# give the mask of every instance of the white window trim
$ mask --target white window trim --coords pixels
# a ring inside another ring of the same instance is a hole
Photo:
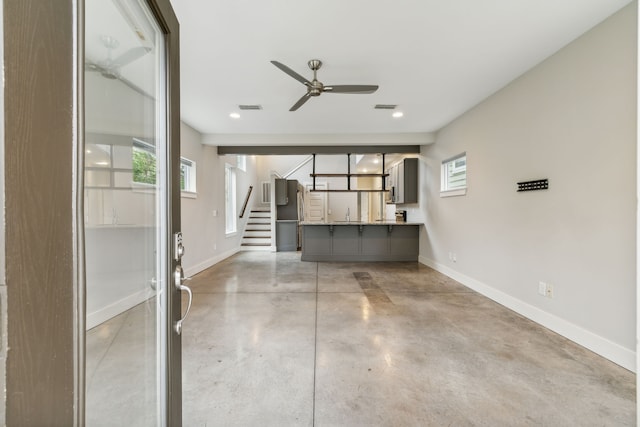
[[[236,235],[238,231],[237,217],[237,195],[235,194],[237,189],[237,181],[236,168],[230,164],[225,164],[225,183],[224,187],[225,195],[225,237],[231,237]],[[232,212],[231,216],[233,219],[234,226],[234,230],[230,231],[227,230],[228,211],[228,207],[226,203],[227,195],[227,183],[226,179],[227,169],[231,173],[233,173],[233,181],[232,188],[230,189],[233,195],[232,206]]]
[[[466,151],[457,155],[447,159],[443,160],[441,166],[441,185],[440,196],[441,198],[448,197],[462,196],[466,195],[467,191],[467,186],[453,189],[447,189],[446,187],[448,170],[447,172],[447,165],[451,162],[466,156]],[[466,165],[465,167],[465,181],[466,179]]]
[[[236,163],[237,165],[237,169],[241,170],[244,172],[246,172],[247,166],[247,155],[237,155]]]
[[[467,189],[466,187],[458,189],[441,191],[440,196],[441,198],[446,197],[462,196],[466,195]]]
[[[189,174],[190,176],[187,181],[193,184],[192,188],[196,190],[194,192],[191,188],[187,190],[181,190],[181,197],[189,198],[193,198],[193,199],[197,198],[197,165],[195,161],[189,159],[184,157],[180,157],[180,166],[182,169],[182,165],[189,166]]]

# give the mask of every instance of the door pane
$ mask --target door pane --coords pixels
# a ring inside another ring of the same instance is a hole
[[[86,388],[86,425],[91,426],[151,426],[164,424],[164,408],[166,397],[165,359],[166,349],[165,312],[161,303],[166,284],[167,187],[166,106],[164,64],[164,37],[143,0],[86,0],[85,9],[85,174],[84,207],[87,287]]]

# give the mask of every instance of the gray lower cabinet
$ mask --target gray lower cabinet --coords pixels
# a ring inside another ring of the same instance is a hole
[[[419,225],[413,224],[390,225],[386,224],[356,224],[342,225],[307,224],[302,226],[303,236],[301,260],[306,261],[417,261],[419,249]]]
[[[294,220],[276,220],[276,243],[277,251],[297,251],[297,243],[298,221]]]

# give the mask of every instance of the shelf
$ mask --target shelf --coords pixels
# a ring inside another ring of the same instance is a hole
[[[387,192],[390,190],[385,190],[377,189],[379,190],[365,189],[337,189],[317,190],[312,190],[314,189],[308,191],[313,192]]]
[[[390,191],[385,188],[385,178],[389,176],[389,174],[384,172],[384,152],[382,155],[382,163],[381,167],[382,173],[351,173],[351,162],[350,164],[351,154],[347,153],[347,173],[316,173],[315,160],[315,154],[313,154],[313,169],[310,175],[313,179],[313,188],[309,191],[314,192],[323,192],[327,193],[336,192],[334,193],[343,192],[355,192],[378,193],[384,193]],[[347,178],[347,189],[317,190],[316,187],[316,177],[330,177]],[[381,183],[382,189],[351,189],[351,177],[362,177],[383,178]]]
[[[383,174],[365,173],[354,173],[340,174],[328,173],[326,174],[310,174],[311,177],[386,177],[390,175],[387,173]]]

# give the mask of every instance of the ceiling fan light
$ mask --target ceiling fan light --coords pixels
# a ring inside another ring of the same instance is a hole
[[[397,111],[392,114],[393,119],[394,118],[398,118],[403,117],[403,113],[401,111]]]
[[[238,119],[240,118],[240,114],[235,112],[231,113],[230,112],[229,117],[230,117],[234,119]]]

